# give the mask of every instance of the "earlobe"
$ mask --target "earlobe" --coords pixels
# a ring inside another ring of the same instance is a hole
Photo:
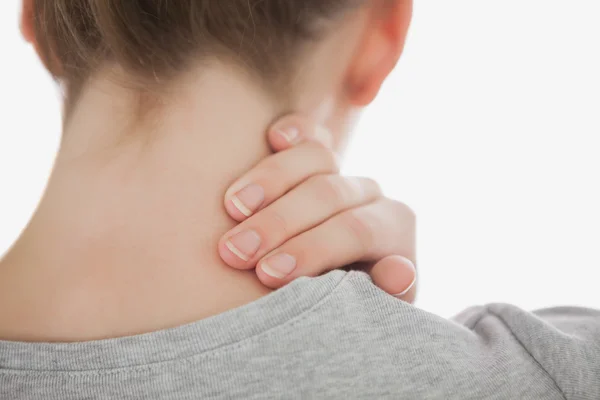
[[[371,103],[379,92],[383,83],[395,67],[403,51],[412,14],[412,0],[381,0],[373,2],[371,13],[370,22],[365,29],[364,39],[354,59],[348,75],[347,84],[347,94],[350,102],[356,106],[365,106]]]
[[[20,29],[24,39],[32,45],[43,64],[54,77],[58,77],[62,75],[62,70],[55,57],[50,49],[45,49],[48,51],[42,51],[42,49],[36,35],[34,5],[33,0],[23,0],[20,22]]]
[[[20,21],[20,29],[23,36],[25,40],[35,46],[35,34],[33,20],[33,7],[32,0],[23,0],[23,4],[22,9]]]

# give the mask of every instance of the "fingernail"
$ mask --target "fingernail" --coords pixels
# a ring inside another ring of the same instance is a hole
[[[400,293],[393,295],[394,297],[398,297],[398,298],[402,297],[408,293],[414,286],[416,283],[416,276],[415,278],[412,282],[407,289]]]
[[[329,148],[333,148],[333,137],[331,133],[325,128],[321,126],[317,126],[315,130],[315,132],[314,139],[321,143],[325,146]]]
[[[298,139],[299,139],[299,133],[300,133],[298,128],[292,126],[292,127],[281,128],[277,130],[277,133],[287,141],[288,143],[292,144],[296,144]]]
[[[226,243],[227,248],[235,255],[244,261],[248,261],[255,255],[259,248],[261,243],[261,239],[259,235],[254,231],[244,231],[233,236],[229,239]]]
[[[261,263],[261,268],[263,272],[272,277],[279,279],[283,279],[291,273],[296,267],[296,259],[290,255],[283,253],[281,253],[270,257],[266,260]]]
[[[264,190],[261,186],[254,184],[250,184],[240,191],[233,196],[232,195],[231,201],[239,211],[247,217],[251,216],[262,204],[264,202],[265,196]]]
[[[413,279],[409,286],[403,291],[401,293],[395,294],[392,296],[400,298],[407,294],[414,286],[416,284],[417,280],[417,274],[416,269],[411,260],[405,259],[405,263],[409,268],[413,270]]]

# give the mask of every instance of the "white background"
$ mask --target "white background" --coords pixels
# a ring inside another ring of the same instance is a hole
[[[413,28],[404,58],[375,105],[366,112],[347,158],[346,173],[372,176],[380,180],[389,195],[409,203],[418,213],[419,267],[421,280],[419,306],[447,317],[468,305],[495,301],[510,302],[529,309],[563,303],[600,307],[599,273],[600,267],[600,118],[600,0],[514,0],[492,1],[470,0],[416,0]],[[33,212],[46,183],[59,141],[60,113],[58,93],[31,50],[20,38],[18,27],[18,0],[1,0],[0,5],[0,254],[9,248]]]

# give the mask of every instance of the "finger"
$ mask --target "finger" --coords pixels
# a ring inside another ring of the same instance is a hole
[[[411,303],[414,301],[416,289],[417,273],[413,262],[406,258],[401,256],[389,256],[379,261],[372,267],[368,269],[369,274],[376,286],[390,294],[404,301]]]
[[[367,178],[346,178],[336,174],[315,176],[249,219],[240,224],[224,237],[219,246],[220,253],[224,261],[230,266],[245,269],[255,267],[258,259],[292,238],[324,222],[332,216],[360,205],[368,203],[381,196],[381,191],[376,182]]]
[[[297,115],[293,114],[283,117],[270,127],[268,133],[269,144],[276,153],[290,148],[304,142],[309,141],[318,142],[328,148],[333,148],[333,137],[329,131],[322,126]]]
[[[225,196],[225,207],[229,215],[237,221],[243,221],[261,209],[267,206],[304,181],[316,175],[325,174],[336,174],[339,170],[339,163],[337,157],[331,150],[316,142],[306,142],[288,150],[271,156],[265,159],[230,187]]]
[[[257,273],[260,280],[268,287],[277,288],[300,276],[316,276],[333,269],[359,262],[369,262],[378,261],[392,254],[398,254],[414,261],[415,249],[414,214],[403,204],[385,198],[381,198],[375,202],[340,213],[317,227],[295,237],[279,247],[258,262]]]

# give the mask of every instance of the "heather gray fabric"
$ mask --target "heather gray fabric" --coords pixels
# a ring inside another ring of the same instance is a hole
[[[379,291],[364,273],[337,271],[316,279],[302,279],[275,293],[247,306],[183,327],[134,337],[76,344],[33,344],[0,342],[0,399],[24,399],[64,400],[79,399],[324,399],[600,399],[600,311],[574,308],[560,308],[530,313],[508,305],[492,305],[470,309],[451,322],[408,305]]]

